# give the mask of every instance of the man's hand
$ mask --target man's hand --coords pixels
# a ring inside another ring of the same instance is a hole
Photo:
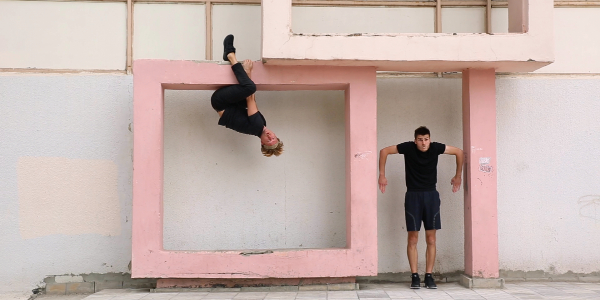
[[[454,193],[460,190],[460,187],[462,180],[460,175],[457,175],[451,179],[452,190]]]
[[[379,187],[382,193],[385,193],[385,189],[388,183],[386,177],[384,175],[380,175],[379,178]]]

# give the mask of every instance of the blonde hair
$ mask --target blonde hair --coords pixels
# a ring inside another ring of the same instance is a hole
[[[283,148],[284,144],[278,139],[278,145],[275,147],[271,149],[265,148],[265,145],[261,145],[261,151],[263,155],[267,157],[271,157],[273,155],[278,156],[282,154],[283,152]]]

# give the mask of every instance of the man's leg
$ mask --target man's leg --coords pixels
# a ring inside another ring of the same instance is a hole
[[[436,230],[441,229],[440,210],[440,204],[439,193],[436,191],[424,192],[424,211],[423,220],[425,225],[427,249],[426,252],[426,272],[424,281],[425,287],[433,289],[437,288],[434,280],[432,274],[436,256]]]
[[[235,105],[241,102],[245,103],[247,97],[255,93],[256,91],[256,86],[249,76],[252,69],[252,61],[245,61],[243,65],[237,61],[235,53],[229,53],[227,56],[232,64],[232,70],[239,83],[234,85],[224,87],[219,89],[214,92],[211,98],[211,104],[216,111],[220,111],[230,106]]]
[[[435,262],[436,252],[436,230],[426,230],[426,241],[427,245],[426,252],[426,273],[432,273],[433,267]]]
[[[434,266],[436,254],[436,230],[426,230],[426,241],[427,245],[426,254],[426,272],[424,280],[425,287],[429,289],[436,289],[437,287],[434,280],[432,275],[432,271]]]
[[[420,278],[418,274],[418,254],[417,249],[418,237],[419,231],[408,231],[407,254],[411,271],[411,282],[410,289],[418,289],[421,287],[421,283]]]
[[[411,271],[411,273],[418,273],[418,254],[417,249],[418,237],[419,231],[408,231],[407,252],[407,254]]]

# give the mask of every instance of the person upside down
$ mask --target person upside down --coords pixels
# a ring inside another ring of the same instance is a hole
[[[231,62],[231,67],[234,74],[237,79],[238,84],[223,87],[216,90],[212,95],[211,100],[211,104],[220,117],[218,124],[241,133],[252,135],[259,137],[261,142],[261,151],[265,156],[269,157],[273,155],[278,156],[282,154],[283,150],[283,144],[273,131],[267,128],[265,119],[258,109],[255,99],[256,86],[254,82],[250,79],[253,66],[252,61],[247,59],[241,63],[237,61],[233,44],[234,36],[230,34],[226,36],[223,43],[224,45],[223,60]]]

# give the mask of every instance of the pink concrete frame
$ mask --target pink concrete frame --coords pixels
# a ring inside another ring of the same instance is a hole
[[[530,72],[554,62],[553,29],[553,1],[541,0],[508,0],[509,20],[509,33],[484,34],[480,33],[375,33],[345,34],[334,33],[312,34],[293,33],[292,28],[292,0],[262,0],[262,58],[265,63],[275,65],[320,65],[375,66],[381,71],[426,72],[435,72],[460,71],[469,68],[494,69],[498,72]]]
[[[207,90],[237,83],[229,65],[183,61],[153,60],[136,60],[133,67],[134,75],[134,146],[132,248],[132,278],[261,278],[344,277],[376,275],[378,263],[377,252],[377,188],[375,179],[377,174],[376,72],[374,67],[333,67],[311,66],[298,67],[264,66],[259,62],[255,62],[253,78],[259,90],[345,90],[346,138],[346,193],[347,247],[326,249],[276,250],[269,254],[242,256],[239,251],[172,251],[163,249],[163,141],[164,89]]]

